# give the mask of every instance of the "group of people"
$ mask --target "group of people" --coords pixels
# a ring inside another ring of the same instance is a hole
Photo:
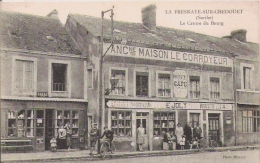
[[[164,133],[163,143],[164,142],[168,143],[170,149],[172,148],[173,142],[177,141],[176,142],[176,149],[182,149],[186,148],[187,149],[189,148],[189,144],[191,144],[193,140],[201,139],[202,131],[198,122],[194,128],[191,127],[191,123],[187,123],[184,128],[181,125],[181,123],[178,123],[176,128],[175,133],[172,131]]]
[[[70,121],[66,121],[68,122],[64,125],[62,124],[60,124],[57,134],[57,136],[53,136],[51,140],[50,139],[51,149],[53,152],[57,150],[57,148],[61,149],[65,149],[67,148],[69,152],[71,148],[72,129],[72,125]],[[57,141],[56,139],[57,137]]]
[[[176,128],[175,133],[177,140],[176,148],[179,149],[189,148],[189,144],[192,143],[193,139],[198,140],[196,139],[201,139],[202,133],[202,128],[201,130],[200,125],[198,122],[194,128],[191,127],[191,123],[187,123],[184,128],[184,130],[180,123],[178,123]]]
[[[193,138],[194,139],[201,139],[202,131],[198,122],[196,125],[196,127],[192,128],[190,123],[187,123],[184,128],[184,130],[180,123],[178,123],[176,128],[175,133],[173,131],[165,133],[164,136],[164,142],[168,142],[171,148],[173,143],[176,139],[176,149],[180,149],[189,148],[189,144],[192,143]],[[54,136],[50,141],[52,150],[55,151],[57,147],[61,149],[68,148],[69,151],[71,147],[72,126],[69,120],[65,125],[65,126],[61,124],[59,129],[58,130],[57,142]],[[114,138],[114,134],[113,131],[109,130],[107,126],[104,127],[104,131],[102,135],[100,137],[100,132],[98,128],[96,123],[93,123],[90,132],[90,151],[89,155],[92,155],[94,150],[97,144],[98,149],[97,151],[99,154],[100,150],[100,141],[104,136],[108,142],[109,148],[110,150],[111,144]],[[143,127],[142,122],[139,127],[137,129],[137,146],[139,151],[143,151],[143,147],[144,141],[145,130]]]
[[[92,127],[90,131],[90,151],[89,155],[93,155],[93,151],[94,151],[96,144],[98,148],[97,153],[100,153],[100,139],[106,138],[106,141],[108,141],[109,148],[110,150],[111,144],[114,138],[114,134],[113,131],[110,130],[109,131],[107,126],[104,127],[104,131],[102,135],[100,137],[100,132],[98,128],[97,129],[97,125],[98,124],[94,123],[93,122]]]

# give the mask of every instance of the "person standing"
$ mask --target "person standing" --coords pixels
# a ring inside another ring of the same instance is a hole
[[[57,146],[57,142],[54,136],[53,136],[51,140],[50,141],[51,147],[51,151],[54,152],[56,151]]]
[[[93,122],[92,127],[90,131],[90,146],[91,146],[89,155],[93,155],[93,151],[95,148],[96,144],[99,139],[99,130],[97,129],[97,125],[98,124],[94,123]]]
[[[185,147],[185,149],[189,149],[189,145],[192,141],[192,129],[189,122],[185,125],[184,130],[184,134],[186,138]]]
[[[66,124],[65,127],[67,134],[66,141],[68,149],[69,152],[71,148],[71,144],[72,132],[72,124],[70,123],[70,119]]]
[[[202,131],[201,127],[200,129],[200,125],[198,122],[195,128],[194,126],[194,130],[193,137],[196,139],[201,139]]]
[[[140,125],[137,130],[137,143],[139,151],[143,151],[143,147],[141,146],[144,144],[144,140],[145,128],[144,130],[143,125],[141,122]]]
[[[180,149],[180,144],[182,140],[182,137],[184,133],[183,128],[182,129],[180,122],[179,124],[178,122],[177,127],[175,131],[175,133],[177,140],[177,149]]]
[[[61,124],[59,129],[58,130],[58,145],[59,149],[64,149],[65,148],[66,140],[66,128],[65,130],[63,124]]]

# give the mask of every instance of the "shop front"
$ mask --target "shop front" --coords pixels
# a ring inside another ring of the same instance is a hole
[[[85,135],[84,131],[85,125],[85,115],[86,105],[80,101],[74,102],[65,102],[35,101],[28,101],[6,100],[2,102],[1,114],[7,116],[2,116],[1,122],[2,126],[1,140],[10,141],[16,140],[19,144],[18,140],[22,141],[23,140],[31,141],[30,145],[31,145],[34,151],[39,151],[50,150],[50,138],[58,136],[58,130],[60,125],[65,124],[69,121],[71,122],[72,130],[72,148],[79,148],[80,146],[84,146],[85,141]],[[13,146],[20,146],[15,144],[10,145]],[[9,151],[13,151],[13,149]]]
[[[227,138],[235,132],[232,131],[233,127],[230,117],[228,116],[232,116],[232,112],[233,104],[200,103],[178,102],[166,102],[144,101],[130,101],[108,100],[106,102],[107,124],[110,129],[114,131],[116,148],[123,151],[134,151],[138,150],[136,145],[137,141],[137,135],[136,131],[142,122],[145,131],[144,142],[144,150],[163,150],[163,137],[166,132],[174,133],[176,128],[177,123],[180,123],[183,128],[187,122],[191,123],[194,128],[198,123],[203,130],[203,137],[212,138],[216,139],[221,145]],[[228,120],[224,124],[224,118]],[[225,132],[227,133],[225,138]]]

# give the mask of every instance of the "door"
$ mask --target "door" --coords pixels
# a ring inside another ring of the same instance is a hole
[[[45,150],[50,150],[50,140],[51,140],[54,135],[55,137],[54,129],[55,125],[54,127],[54,110],[52,109],[46,109],[46,116],[45,131],[46,131],[45,138]]]
[[[217,141],[218,143],[220,139],[219,119],[220,114],[213,113],[209,113],[208,116],[208,126],[209,124],[208,130],[208,134],[209,138],[210,138]]]
[[[197,127],[195,126],[199,123],[200,125],[200,113],[190,113],[190,120],[191,126],[192,128]]]
[[[149,132],[149,128],[148,117],[148,113],[146,112],[137,112],[136,115],[136,131],[138,127],[140,127],[141,122],[142,124],[145,132],[144,135],[144,139],[143,150],[147,150],[145,151],[149,150],[149,136],[148,138]],[[137,142],[137,138],[138,138],[136,134],[136,140]],[[138,150],[138,146],[137,149],[135,150]]]
[[[45,149],[45,110],[41,110],[40,109],[36,110],[36,135],[35,133],[36,137],[36,151],[44,151]]]

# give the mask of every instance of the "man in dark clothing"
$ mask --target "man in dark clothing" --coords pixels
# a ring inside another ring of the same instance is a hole
[[[101,138],[102,139],[105,135],[107,140],[108,138],[109,144],[109,150],[111,146],[111,142],[113,141],[114,132],[110,130],[109,131],[107,126],[105,126],[104,129],[105,130],[102,135]]]
[[[194,129],[193,137],[196,139],[201,139],[202,131],[201,127],[200,129],[200,125],[198,122],[196,126]]]
[[[192,129],[189,122],[185,125],[184,130],[184,135],[186,136],[185,149],[189,149],[189,145],[192,141]]]
[[[96,145],[96,143],[99,139],[99,130],[97,128],[97,124],[95,123],[93,123],[92,128],[90,131],[90,143],[91,147],[90,151],[90,155],[92,155],[92,153]]]

